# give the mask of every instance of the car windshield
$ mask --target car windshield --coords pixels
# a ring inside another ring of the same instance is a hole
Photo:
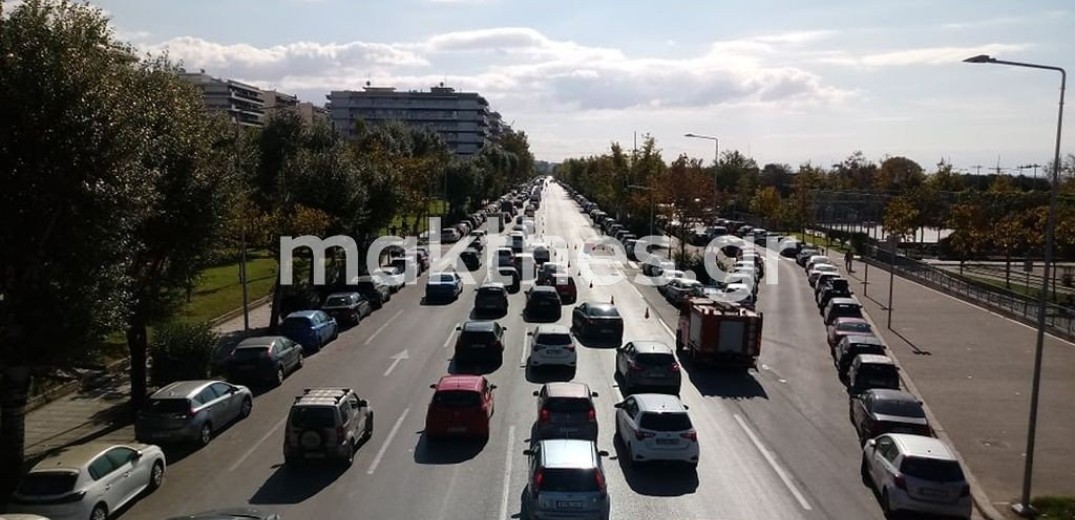
[[[437,406],[455,408],[461,408],[476,407],[481,405],[481,399],[478,393],[473,391],[455,390],[446,390],[436,392],[433,398],[433,404]]]
[[[692,429],[692,423],[686,413],[647,413],[642,416],[639,426],[643,429],[654,431],[671,432],[684,431]]]
[[[593,469],[576,469],[554,468],[554,469],[544,469],[541,491],[556,492],[594,492],[599,491],[599,484]]]
[[[907,476],[935,482],[960,482],[966,479],[958,462],[951,460],[945,460],[917,457],[905,457],[900,467],[900,471]]]
[[[299,406],[292,409],[290,423],[293,427],[305,429],[330,428],[335,427],[336,417],[336,409],[328,406]]]
[[[875,400],[872,407],[873,412],[880,415],[888,415],[912,418],[918,419],[922,419],[926,417],[922,406],[916,402],[904,400],[882,400]]]
[[[498,297],[504,295],[504,289],[500,288],[487,287],[483,287],[478,290],[478,297]]]
[[[325,306],[346,306],[350,304],[350,299],[347,297],[337,296],[339,297],[330,297],[325,301]]]
[[[538,343],[544,345],[563,346],[572,344],[572,339],[570,334],[562,333],[547,333],[539,335],[536,341]]]
[[[651,366],[670,366],[676,363],[675,357],[671,354],[647,353],[649,354],[639,354],[636,358],[640,364]]]
[[[291,317],[285,319],[282,324],[282,325],[285,330],[298,330],[307,329],[311,327],[310,319],[302,317]]]
[[[592,404],[589,399],[583,398],[550,398],[544,402],[544,408],[554,412],[572,413],[585,412],[592,409]]]
[[[252,347],[243,347],[235,349],[233,353],[233,357],[238,360],[247,360],[259,358],[267,353],[269,347],[263,346],[254,346]]]
[[[441,274],[436,276],[436,280],[435,281],[443,283],[452,283],[456,280],[452,275],[448,274]]]
[[[871,328],[868,323],[858,322],[844,322],[837,325],[837,330],[843,332],[852,332],[867,333],[871,332]]]
[[[26,475],[23,479],[19,487],[19,494],[26,496],[38,496],[61,495],[72,491],[79,475],[75,473],[69,472],[34,472]]]
[[[149,403],[149,408],[153,413],[168,414],[183,414],[188,413],[191,409],[191,405],[189,401],[185,399],[170,399],[151,399]]]

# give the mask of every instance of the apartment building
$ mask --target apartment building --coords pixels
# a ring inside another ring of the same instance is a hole
[[[424,127],[440,134],[454,154],[461,156],[474,155],[489,141],[507,128],[503,123],[499,113],[491,111],[487,100],[479,94],[471,92],[458,92],[453,88],[441,84],[427,91],[398,91],[394,88],[369,86],[369,82],[362,90],[332,91],[328,96],[328,108],[333,126],[346,138],[354,138],[356,121],[362,120],[368,125],[376,125],[389,121],[400,121],[406,124]]]
[[[310,102],[302,102],[298,100],[297,96],[280,92],[275,90],[267,90],[263,92],[265,101],[264,110],[265,114],[270,117],[280,111],[292,111],[298,114],[301,120],[307,124],[312,124],[318,122],[330,123],[329,113],[327,109],[321,106],[317,106]]]
[[[207,109],[225,113],[234,121],[243,126],[261,127],[264,123],[265,113],[265,99],[261,90],[256,87],[233,80],[213,77],[207,74],[202,70],[198,72],[188,72],[181,69],[180,77],[198,87],[202,92],[203,100]]]

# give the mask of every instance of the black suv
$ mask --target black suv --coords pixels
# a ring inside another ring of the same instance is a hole
[[[456,329],[460,331],[455,344],[454,358],[456,365],[471,363],[483,363],[500,364],[503,359],[504,348],[503,339],[504,333],[507,329],[494,321],[488,321],[468,320]]]
[[[288,416],[283,447],[285,462],[290,465],[316,460],[334,459],[349,466],[353,461],[355,452],[360,445],[371,437],[373,432],[373,411],[368,402],[359,398],[351,388],[313,388],[296,397]]]
[[[501,316],[507,313],[509,305],[507,290],[503,284],[495,282],[486,282],[476,290],[477,294],[475,299],[474,308],[475,314],[480,314],[497,315]]]
[[[551,286],[534,286],[526,292],[527,298],[526,305],[524,311],[524,317],[528,320],[538,320],[555,321],[559,320],[562,314],[561,309],[562,302],[555,287]]]

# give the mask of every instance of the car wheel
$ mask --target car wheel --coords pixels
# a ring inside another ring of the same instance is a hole
[[[374,412],[370,411],[367,418],[364,434],[364,439],[368,440],[372,438],[374,423]]]
[[[283,384],[285,378],[285,374],[284,369],[282,365],[279,365],[277,371],[275,381],[275,386],[279,386]]]
[[[873,487],[871,479],[869,472],[869,468],[865,454],[861,457],[860,470],[860,476],[863,483],[869,487]]]
[[[153,464],[151,471],[150,480],[147,489],[150,493],[156,490],[162,485],[164,477],[164,471],[163,464],[158,461]]]
[[[90,514],[89,520],[107,520],[108,515],[106,506],[103,504],[99,504],[94,507]]]
[[[297,357],[296,366],[295,370],[297,370],[303,367],[304,365],[304,355],[300,352]]]
[[[203,424],[200,430],[198,440],[201,446],[207,446],[211,440],[212,436],[212,429],[210,423],[207,422]]]
[[[894,514],[894,510],[892,508],[891,499],[888,490],[884,489],[882,492],[881,502],[883,511],[886,517],[890,518]]]
[[[627,463],[631,466],[635,466],[636,464],[634,455],[632,445],[629,441],[625,442],[627,458]]]
[[[249,397],[245,397],[241,403],[240,412],[240,418],[245,418],[249,416],[252,410],[252,401]]]
[[[338,325],[334,330],[331,340],[336,340],[339,336],[339,330]]]

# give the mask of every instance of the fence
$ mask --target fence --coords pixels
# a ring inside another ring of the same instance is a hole
[[[895,265],[895,274],[942,291],[946,293],[985,307],[1032,326],[1036,326],[1040,304],[1038,300],[996,288],[986,288],[961,278],[956,274],[935,267],[926,263],[897,254],[894,258],[892,251],[871,244],[867,249],[863,259],[875,266],[886,270]],[[1075,311],[1069,308],[1052,304],[1046,304],[1046,330],[1069,340],[1075,340]]]

